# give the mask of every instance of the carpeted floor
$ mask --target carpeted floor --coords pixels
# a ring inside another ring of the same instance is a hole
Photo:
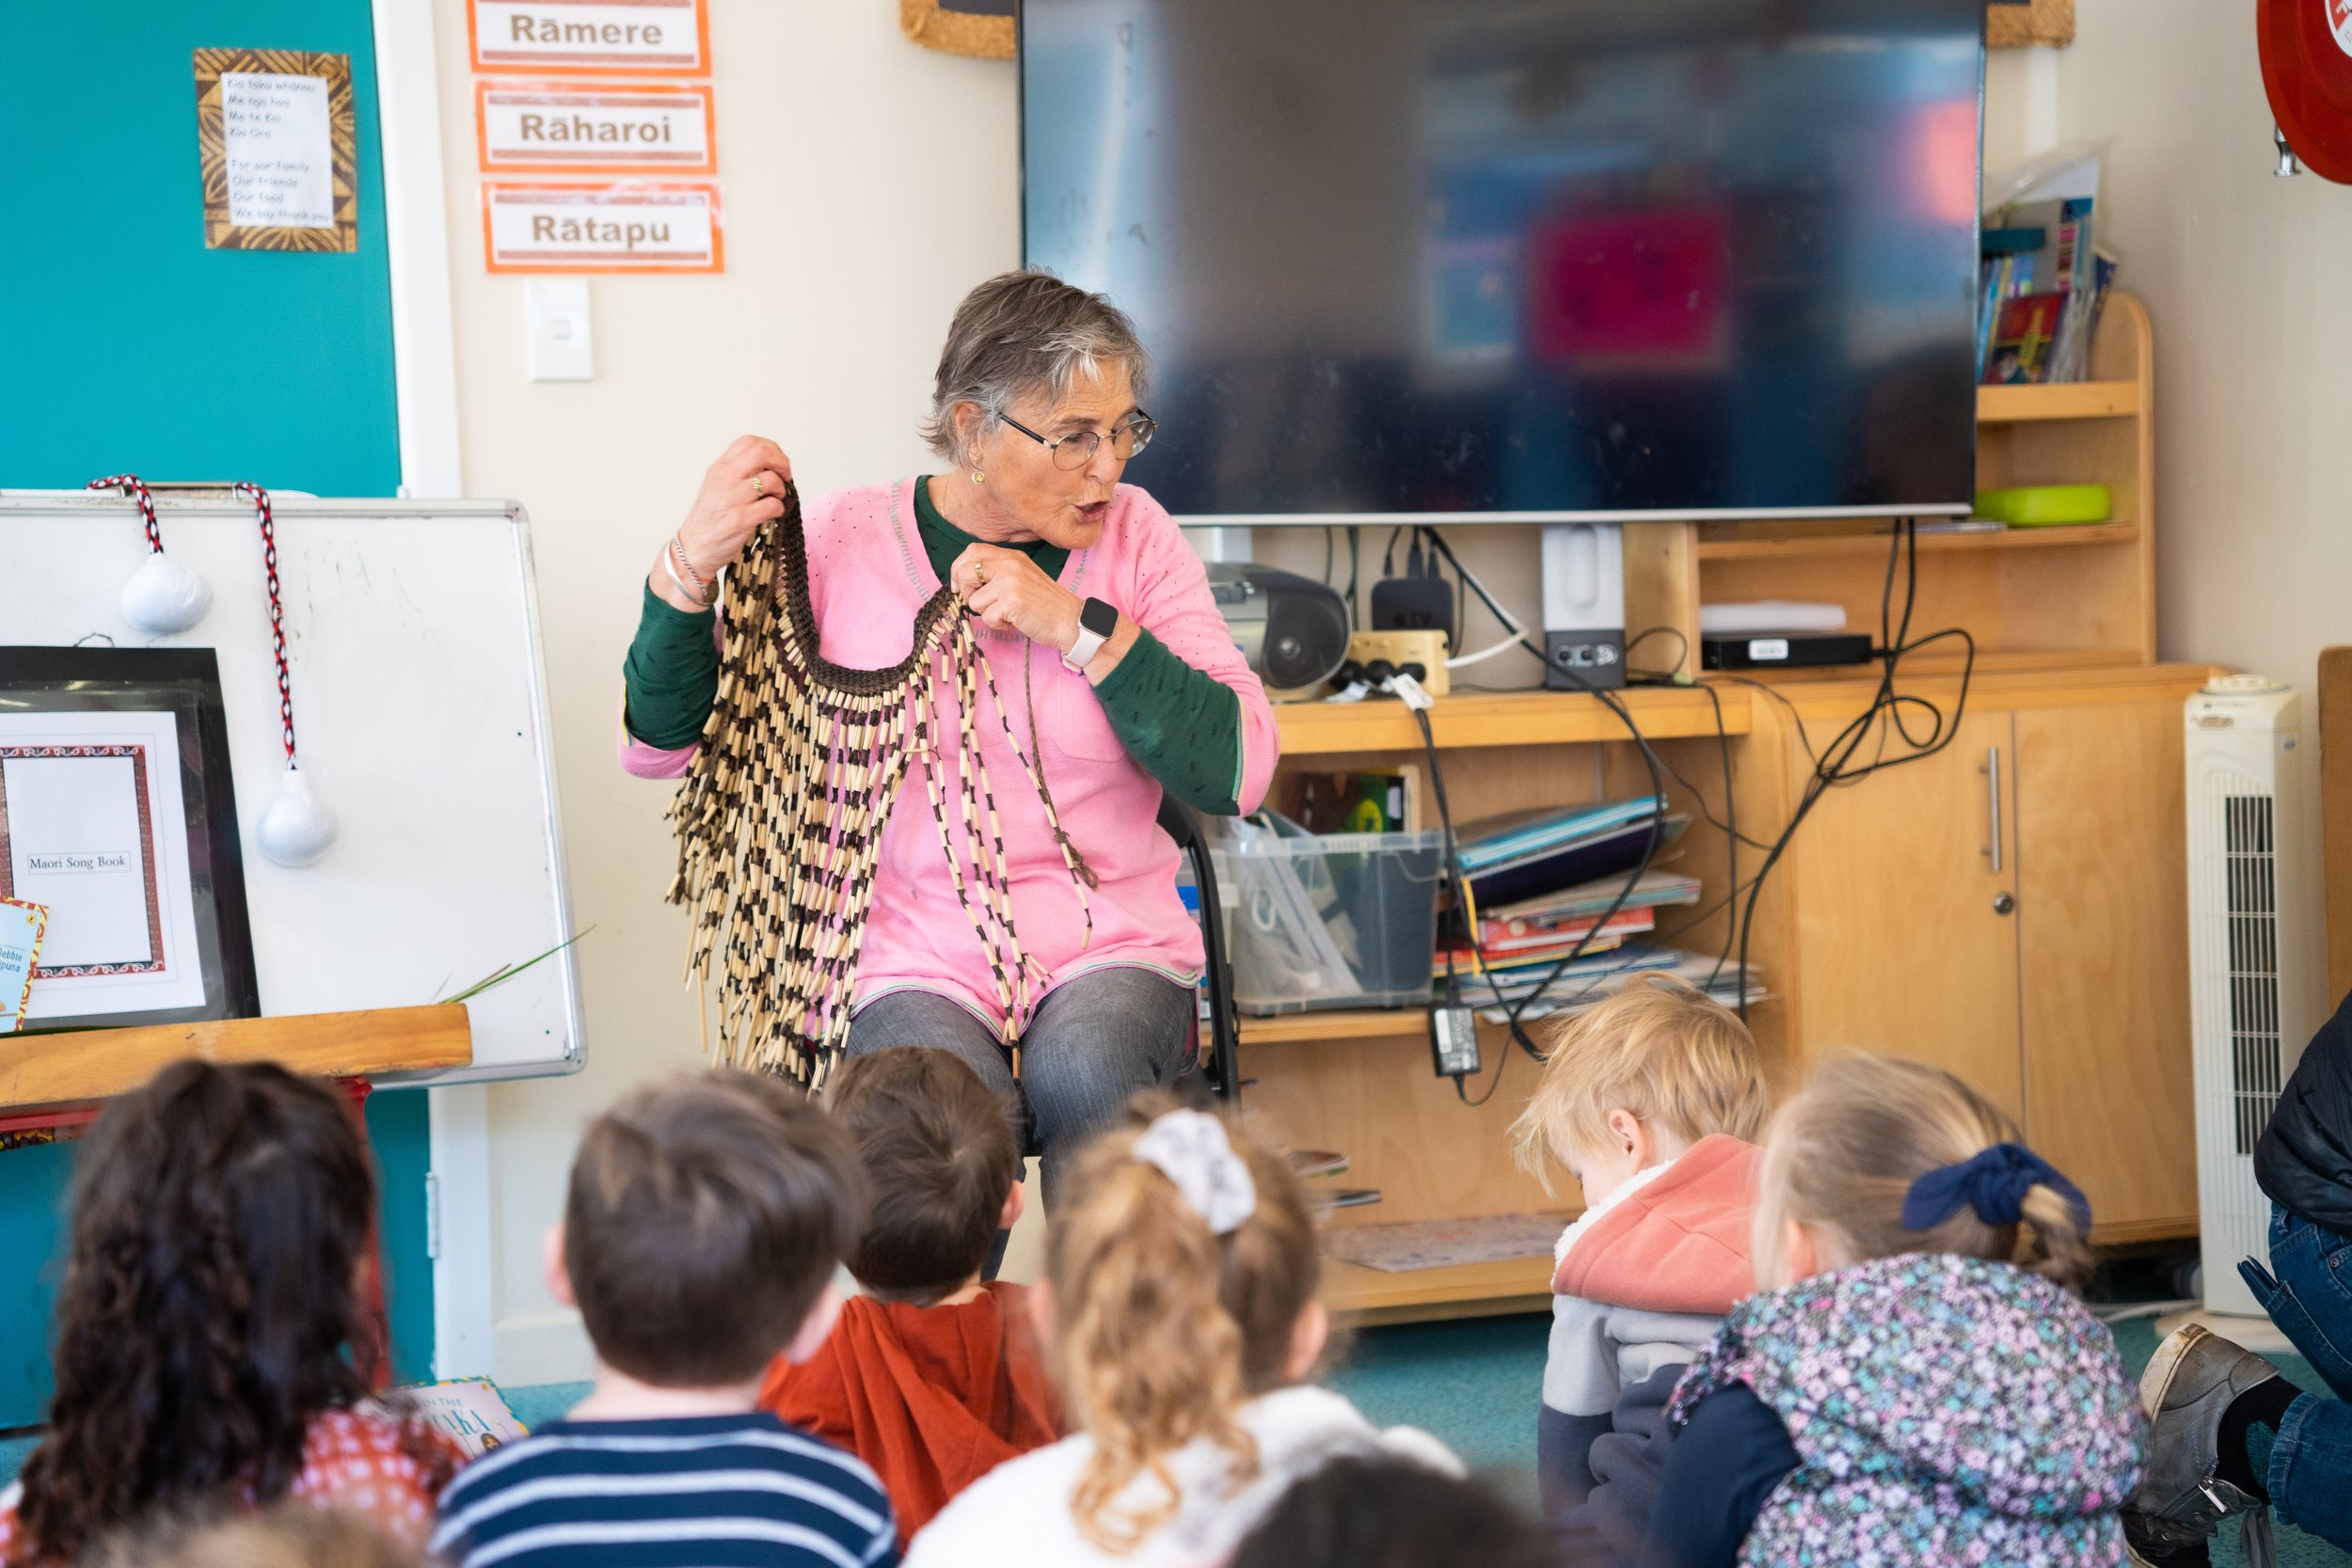
[[[1366,1330],[1356,1335],[1328,1381],[1379,1424],[1412,1424],[1434,1433],[1507,1496],[1532,1509],[1534,1501],[1534,1433],[1549,1317],[1516,1317]],[[525,1426],[534,1427],[559,1416],[588,1391],[584,1383],[509,1388],[506,1395]],[[2283,1526],[2277,1533],[2280,1568],[2352,1568],[2352,1556]],[[2158,1342],[2153,1322],[2118,1324],[2118,1347],[2136,1375]],[[33,1440],[0,1441],[0,1482],[13,1478]],[[2233,1526],[2213,1551],[2217,1568],[2244,1568]],[[2280,1357],[2281,1371],[2307,1389],[2324,1386],[2300,1358]]]

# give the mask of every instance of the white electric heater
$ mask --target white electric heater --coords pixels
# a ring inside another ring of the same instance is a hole
[[[2303,927],[2311,914],[2304,883],[2309,818],[2298,696],[2281,684],[2257,674],[2218,678],[2189,699],[2185,714],[2190,980],[2203,1298],[2209,1313],[2260,1318],[2262,1309],[2236,1270],[2241,1258],[2265,1259],[2269,1203],[2255,1180],[2251,1156],[2313,1026],[2316,944]]]

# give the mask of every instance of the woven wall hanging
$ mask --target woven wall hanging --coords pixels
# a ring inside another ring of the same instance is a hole
[[[1016,35],[1012,0],[898,0],[900,25],[907,39],[930,49],[976,57],[1010,59],[1016,55]]]
[[[721,680],[697,758],[672,808],[681,860],[668,897],[690,911],[689,981],[707,982],[716,963],[721,1006],[714,1053],[723,1063],[778,1073],[814,1093],[839,1053],[885,825],[910,769],[921,769],[949,879],[991,965],[1009,1050],[1040,998],[1043,973],[1019,946],[996,800],[977,742],[983,692],[1024,766],[1079,893],[1090,942],[1091,921],[1082,863],[1060,827],[1033,751],[1021,750],[976,631],[956,595],[945,585],[918,609],[909,655],[889,669],[855,670],[825,661],[808,595],[807,564],[798,488],[787,481],[783,514],[755,531],[724,577]],[[952,736],[939,712],[939,697],[951,689],[957,705]],[[961,823],[961,847],[949,825],[950,800]]]

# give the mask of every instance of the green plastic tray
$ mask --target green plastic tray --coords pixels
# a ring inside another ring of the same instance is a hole
[[[2107,521],[2112,514],[2112,498],[2108,485],[2085,483],[2029,486],[1976,491],[1974,501],[1976,515],[2018,527],[2049,527],[2089,525]]]

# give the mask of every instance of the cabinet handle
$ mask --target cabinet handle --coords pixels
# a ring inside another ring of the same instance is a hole
[[[1987,760],[1984,770],[1988,778],[1990,844],[1986,851],[1990,859],[1992,872],[1997,875],[2003,871],[2001,790],[2001,760],[1999,747],[1988,748]]]

